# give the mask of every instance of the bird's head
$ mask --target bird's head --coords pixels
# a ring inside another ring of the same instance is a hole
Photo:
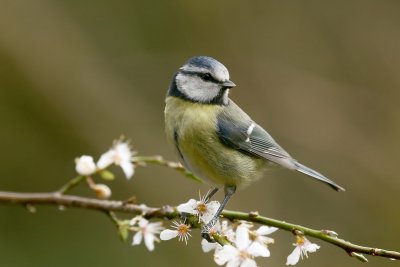
[[[228,70],[225,66],[213,58],[205,56],[198,56],[190,59],[179,69],[172,82],[169,94],[176,94],[185,99],[195,102],[207,104],[221,104],[226,105],[228,102],[228,97],[229,89],[236,86],[230,79]]]

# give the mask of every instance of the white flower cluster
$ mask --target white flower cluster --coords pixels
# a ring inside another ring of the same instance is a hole
[[[112,194],[111,190],[107,185],[103,184],[97,184],[92,180],[91,176],[96,173],[99,173],[102,178],[106,180],[110,180],[114,178],[114,175],[110,172],[106,170],[111,164],[114,164],[121,167],[127,179],[130,179],[134,174],[134,166],[131,161],[132,157],[134,153],[131,149],[128,143],[121,140],[115,142],[111,149],[102,154],[96,165],[92,156],[83,155],[75,159],[75,169],[79,175],[87,177],[87,182],[89,186],[95,193],[98,198],[105,199],[109,198]]]
[[[211,237],[218,235],[227,241],[223,246],[216,242],[211,243],[204,238],[201,242],[202,250],[206,253],[213,251],[216,264],[231,267],[257,267],[256,257],[270,257],[269,245],[274,243],[274,239],[267,236],[278,230],[278,228],[265,226],[261,226],[257,229],[253,229],[254,225],[248,222],[237,222],[231,223],[226,220],[221,221],[217,220],[216,224],[208,230]],[[131,149],[128,143],[120,139],[106,152],[102,154],[96,164],[92,156],[83,155],[75,160],[77,173],[81,175],[75,179],[85,179],[89,186],[99,198],[103,199],[111,197],[111,190],[106,184],[96,184],[92,178],[93,174],[99,174],[104,180],[113,180],[115,175],[106,169],[113,164],[121,167],[128,180],[134,175],[134,167],[132,160],[135,153]],[[166,229],[162,226],[162,222],[151,222],[145,218],[145,214],[134,217],[132,220],[117,221],[121,237],[125,240],[128,236],[129,231],[134,232],[132,246],[141,244],[142,240],[149,251],[154,251],[156,242],[163,240],[169,240],[178,237],[179,241],[184,241],[186,245],[191,234],[191,225],[185,221],[173,221],[172,229]],[[220,206],[219,201],[209,201],[210,192],[203,197],[199,196],[199,200],[191,199],[184,203],[177,206],[177,210],[182,214],[189,214],[197,217],[199,226],[207,225],[213,218]],[[296,265],[301,258],[308,257],[308,253],[316,252],[321,246],[311,243],[300,231],[296,236],[295,250],[287,257],[286,265]]]
[[[130,179],[134,174],[134,167],[131,161],[132,157],[134,153],[127,142],[117,141],[113,146],[113,147],[103,154],[101,156],[97,163],[97,168],[101,169],[105,169],[112,164],[114,164],[121,167],[127,179]]]
[[[218,265],[235,266],[248,267],[257,266],[254,257],[270,257],[270,252],[267,245],[274,243],[273,239],[266,236],[276,231],[278,229],[273,227],[262,226],[255,231],[251,230],[252,225],[246,223],[242,223],[237,226],[236,231],[229,234],[231,243],[233,245],[226,245],[222,247],[217,245],[214,255],[214,260]],[[203,251],[204,249],[204,243],[203,241]]]
[[[112,164],[114,164],[121,167],[127,179],[130,179],[134,174],[134,167],[131,161],[132,157],[134,153],[131,149],[128,143],[120,140],[115,142],[111,149],[110,149],[102,155],[98,161],[96,165],[93,158],[93,156],[83,155],[75,160],[77,173],[83,176],[89,176],[94,174],[95,172],[103,170],[110,166]]]
[[[274,239],[267,236],[278,230],[278,228],[265,226],[261,226],[257,229],[252,229],[253,225],[247,222],[240,222],[238,225],[233,223],[231,224],[226,220],[221,221],[223,222],[218,221],[215,226],[210,229],[210,234],[218,234],[231,243],[223,246],[218,243],[211,243],[204,239],[201,243],[203,251],[206,252],[214,251],[214,260],[219,265],[225,265],[229,267],[253,267],[257,266],[255,259],[257,257],[270,257],[269,245],[274,243]],[[220,204],[216,201],[207,202],[206,197],[200,197],[199,201],[191,199],[187,202],[180,205],[177,208],[179,212],[188,213],[197,216],[200,223],[207,224],[211,219],[217,210]],[[315,252],[321,247],[312,243],[302,235],[298,234],[296,238],[295,248],[292,253],[288,256],[286,265],[294,265],[304,256],[308,257],[307,253]],[[190,236],[190,225],[183,222],[174,221],[172,226],[173,230],[169,229],[163,230],[160,234],[160,240],[169,240],[176,237],[181,241],[187,242]]]
[[[214,215],[217,211],[220,205],[219,201],[214,201],[208,202],[206,198],[208,198],[206,196],[202,197],[200,195],[200,200],[198,201],[194,200],[196,199],[191,199],[187,202],[179,205],[177,208],[178,211],[182,213],[186,213],[198,216],[199,220],[199,223],[203,223],[207,224],[213,217]]]

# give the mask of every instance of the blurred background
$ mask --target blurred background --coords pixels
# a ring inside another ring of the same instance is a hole
[[[85,153],[98,158],[122,134],[129,138],[140,155],[163,155],[166,159],[176,160],[164,137],[163,111],[165,94],[173,74],[189,57],[196,55],[211,55],[229,67],[232,80],[239,86],[232,90],[230,97],[271,133],[282,146],[303,163],[320,171],[347,189],[345,193],[338,193],[299,174],[277,169],[266,173],[264,179],[235,195],[227,208],[244,211],[258,211],[263,215],[319,229],[333,229],[346,239],[359,244],[399,250],[399,221],[400,181],[397,168],[399,164],[400,108],[400,1],[295,1],[275,3],[271,1],[117,1],[17,0],[1,2],[0,14],[0,190],[33,192],[55,190],[75,175],[74,158]],[[214,266],[212,255],[201,252],[199,232],[194,230],[187,246],[174,240],[157,245],[154,252],[148,252],[144,245],[133,247],[120,241],[113,224],[104,214],[90,210],[71,209],[61,212],[55,207],[38,207],[37,213],[31,215],[23,207],[0,205],[0,254],[2,266],[141,266]],[[115,169],[119,177],[111,184],[115,200],[135,195],[139,202],[150,206],[177,205],[197,196],[200,189],[204,194],[209,187],[186,179],[177,172],[157,166],[138,169],[134,178],[128,182],[119,170]],[[311,240],[322,246],[320,250],[298,266],[362,266],[361,262],[351,258],[342,250],[317,240]],[[284,266],[294,240],[290,233],[281,231],[272,235],[275,239],[270,258],[256,260],[260,266]],[[369,266],[394,266],[396,262],[370,257]],[[72,193],[94,196],[82,186]]]

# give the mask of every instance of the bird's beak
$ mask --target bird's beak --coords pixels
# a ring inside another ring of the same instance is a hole
[[[232,88],[236,86],[237,85],[230,80],[226,80],[226,81],[222,83],[222,86],[225,88]]]

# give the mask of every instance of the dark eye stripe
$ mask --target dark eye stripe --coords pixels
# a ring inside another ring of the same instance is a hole
[[[215,80],[210,73],[202,73],[198,74],[201,79],[205,81],[217,82],[215,83],[219,82]]]
[[[202,80],[210,82],[219,83],[219,81],[214,78],[210,73],[201,73],[192,71],[188,71],[183,70],[179,71],[184,74],[190,75],[194,75],[200,77]]]

